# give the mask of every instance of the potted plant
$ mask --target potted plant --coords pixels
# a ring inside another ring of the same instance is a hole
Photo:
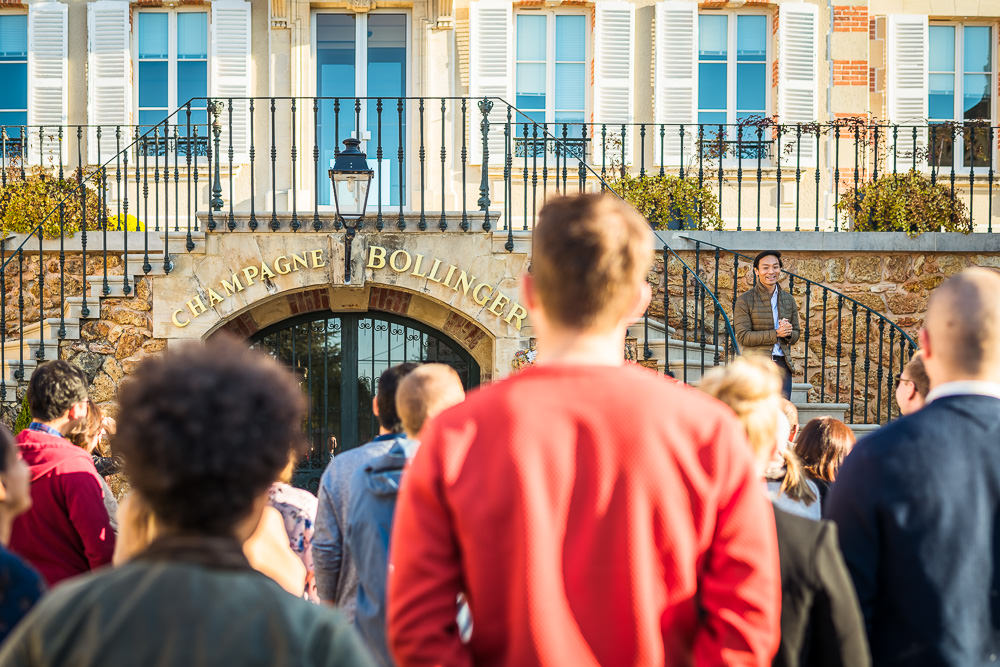
[[[671,175],[636,176],[627,173],[609,184],[621,197],[632,204],[640,213],[646,217],[654,228],[675,230],[688,229],[722,229],[722,220],[719,214],[719,203],[715,194],[708,188],[698,184],[697,179],[684,179]]]
[[[942,231],[971,233],[972,226],[965,204],[952,196],[948,185],[940,182],[932,184],[929,177],[915,169],[905,173],[883,175],[843,194],[837,204],[837,209],[852,220],[852,231],[901,231],[914,236],[926,231]]]

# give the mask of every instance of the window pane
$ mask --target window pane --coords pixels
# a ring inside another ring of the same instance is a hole
[[[704,137],[706,142],[715,137],[717,137],[719,124],[726,124],[727,120],[727,116],[726,112],[699,112],[698,117],[698,123],[704,125]]]
[[[544,61],[546,57],[546,15],[524,15],[517,15],[517,60],[531,60]]]
[[[0,125],[5,127],[8,138],[15,138],[20,136],[20,128],[15,126],[27,125],[27,115],[25,110],[19,112],[0,112]]]
[[[699,63],[698,109],[727,109],[727,92],[726,63]]]
[[[562,15],[556,17],[556,61],[585,61],[585,56],[586,23],[583,15]]]
[[[931,25],[929,29],[929,71],[955,71],[955,31],[953,26],[939,26]]]
[[[555,74],[555,109],[578,110],[583,110],[585,94],[584,63],[576,64],[561,63],[556,65]]]
[[[1,15],[0,20],[0,59],[19,59],[26,58],[27,52],[27,15]]]
[[[186,62],[182,61],[177,63],[177,102],[179,107],[192,98],[205,98],[207,94],[207,61],[192,61]],[[191,105],[195,106],[205,106],[205,100],[195,100]]]
[[[545,65],[541,63],[533,64],[518,63],[516,70],[516,106],[522,109],[545,109]]]
[[[207,58],[207,13],[201,12],[179,12],[177,16],[177,59],[194,59]]]
[[[971,74],[964,76],[963,87],[963,116],[966,120],[991,118],[990,109],[990,82],[991,76],[987,74]]]
[[[335,13],[316,14],[316,36],[317,90],[320,98],[353,97],[355,93],[356,69],[356,47],[355,42],[356,20],[353,14]],[[329,183],[327,170],[331,167],[343,139],[349,137],[354,128],[354,111],[344,113],[345,103],[342,99],[338,125],[335,120],[334,99],[325,99],[320,101],[318,132],[319,136],[320,154],[317,177],[319,183]],[[321,186],[317,192],[320,205],[332,204],[331,187]]]
[[[971,26],[964,28],[963,36],[964,48],[964,71],[969,73],[976,72],[991,72],[991,29],[987,26]]]
[[[739,63],[737,67],[737,109],[742,110],[763,112],[765,108],[766,84],[766,68],[764,63]]]
[[[929,74],[929,117],[936,119],[954,119],[954,75],[948,74]]]
[[[27,109],[27,63],[6,63],[0,62],[0,80],[3,84],[0,88],[0,109],[10,110]]]
[[[368,59],[367,68],[368,96],[380,97],[400,97],[405,95],[406,29],[406,16],[402,14],[371,14],[368,18]]]
[[[767,17],[760,15],[742,15],[737,17],[737,60],[766,61],[766,47]]]
[[[161,109],[139,110],[139,120],[140,130],[144,132],[146,130],[164,120],[167,114],[166,108]],[[185,127],[186,125],[186,114],[185,116]]]
[[[990,150],[989,131],[987,127],[977,126],[973,125],[963,129],[964,149],[963,151],[964,155],[963,165],[967,167],[971,166],[982,167],[986,167],[990,165]]]
[[[699,15],[699,58],[703,60],[726,60],[728,52],[727,43],[727,23],[728,17],[724,15]]]
[[[164,61],[138,62],[139,96],[138,107],[167,107],[168,103],[168,63]]]
[[[139,59],[150,58],[168,58],[168,14],[160,12],[139,12],[138,41],[138,55]]]
[[[932,124],[929,131],[929,142],[930,150],[928,158],[929,164],[938,167],[949,167],[953,164],[954,144],[954,140],[951,130],[947,127]]]

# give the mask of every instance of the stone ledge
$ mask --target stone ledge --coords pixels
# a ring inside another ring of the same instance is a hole
[[[955,252],[1000,253],[1000,233],[979,233],[965,234],[950,232],[928,232],[912,238],[901,232],[827,232],[685,231],[657,231],[656,235],[659,245],[667,244],[675,250],[695,250],[695,244],[689,239],[716,244],[725,248],[749,253],[767,249],[786,251],[882,252]]]

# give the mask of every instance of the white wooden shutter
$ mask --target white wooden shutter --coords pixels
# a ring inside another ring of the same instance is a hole
[[[117,127],[130,125],[131,97],[130,18],[129,3],[125,0],[97,0],[88,4],[88,124],[92,126],[88,132],[88,161],[92,164],[102,164],[116,155],[115,135]],[[101,136],[98,143],[97,126],[101,128]],[[126,136],[129,130],[122,128]]]
[[[513,105],[513,31],[512,2],[505,0],[472,0],[470,7],[470,94],[473,99],[469,113],[470,164],[483,164],[483,137],[481,125],[483,118],[477,103],[485,97],[491,98],[493,106],[488,118],[490,124],[488,134],[489,166],[503,166],[505,158],[505,125],[507,117],[507,107],[501,99]],[[511,120],[516,124],[518,119],[515,115]]]
[[[896,158],[901,163],[911,163],[913,156],[913,126],[917,126],[917,143],[918,165],[925,164],[926,136],[925,124],[928,114],[928,66],[929,60],[928,19],[926,15],[897,15],[888,16],[887,81],[887,108],[890,122],[904,126],[900,128]]]
[[[57,163],[59,157],[58,129],[67,123],[67,6],[59,1],[31,2],[28,9],[28,104],[27,119],[29,126],[28,163],[39,164],[40,156],[43,164]],[[38,128],[43,126],[43,132],[40,140]]]
[[[783,125],[793,125],[799,123],[812,123],[818,121],[818,6],[806,3],[781,3],[779,7],[779,25],[778,54],[779,71],[778,90],[778,118]],[[792,127],[782,136],[782,145],[778,147],[783,164],[794,166],[796,162],[796,129]],[[815,135],[803,134],[801,145],[801,166],[814,167],[817,163]]]
[[[690,156],[694,150],[697,131],[698,61],[698,6],[696,2],[687,0],[666,0],[656,5],[655,66],[654,102],[656,123],[664,126],[665,135],[661,146],[659,137],[660,127],[656,128],[654,140],[658,164],[681,165],[681,125],[684,125],[684,151]]]
[[[241,161],[248,159],[249,110],[247,98],[251,93],[251,4],[243,0],[213,0],[211,22],[210,69],[211,73],[210,96],[224,105],[219,119],[222,127],[220,147],[223,156],[227,156],[231,140],[235,156]],[[229,107],[232,102],[232,132],[230,137]],[[181,105],[185,100],[177,100]]]
[[[623,0],[602,0],[596,3],[595,12],[594,113],[597,124],[607,124],[608,136],[621,137],[623,123],[625,127],[624,147],[626,164],[631,164],[638,131],[636,127],[631,126],[633,119],[633,69],[635,6]],[[600,136],[600,126],[594,129],[594,136]],[[598,146],[592,152],[593,156],[601,153]]]

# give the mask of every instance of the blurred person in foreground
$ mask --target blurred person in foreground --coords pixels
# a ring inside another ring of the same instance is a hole
[[[821,502],[825,502],[830,486],[834,483],[842,463],[856,443],[856,437],[852,429],[840,420],[827,416],[811,419],[802,430],[794,449],[807,474],[818,488]]]
[[[114,550],[115,535],[106,505],[103,480],[98,474],[90,454],[67,439],[66,435],[87,418],[88,408],[87,380],[82,371],[66,361],[56,360],[41,364],[32,375],[27,388],[27,400],[33,422],[16,437],[19,453],[31,471],[32,508],[14,520],[9,547],[38,569],[49,585],[109,564]]]
[[[13,522],[16,517],[29,509],[31,505],[30,484],[30,474],[27,466],[20,457],[12,435],[5,426],[0,425],[0,641],[1,643],[44,593],[44,584],[38,572],[19,557],[5,548],[8,543]]]
[[[625,329],[643,313],[651,293],[646,278],[654,256],[649,224],[629,205],[611,196],[583,195],[553,199],[541,209],[534,233],[530,272],[523,277],[522,292],[538,340],[535,366],[470,394],[465,402],[438,415],[423,428],[420,446],[403,478],[390,548],[388,627],[390,649],[399,665],[603,665],[768,664],[777,646],[780,585],[773,515],[761,490],[742,428],[729,410],[708,396],[622,360]],[[456,619],[458,593],[466,593],[474,626],[469,643],[462,642]]]
[[[781,615],[781,643],[773,664],[777,667],[865,667],[870,661],[860,610],[837,541],[835,525],[827,521],[813,521],[784,511],[774,502],[774,513],[780,557],[782,590]],[[699,382],[699,389],[729,405],[745,427],[750,446],[762,472],[773,459],[776,446],[786,436],[787,421],[781,410],[780,398],[781,380],[777,367],[765,357],[740,357],[728,366],[713,369]]]
[[[821,518],[820,492],[818,487],[807,475],[793,448],[793,426],[789,423],[788,412],[783,403],[788,401],[782,398],[778,403],[776,445],[770,462],[765,470],[766,485],[769,496],[776,507],[787,512],[809,519],[817,520]],[[795,415],[797,423],[797,409]]]
[[[922,408],[925,404],[930,388],[930,380],[924,366],[922,352],[918,350],[910,359],[897,377],[897,386],[895,392],[896,399],[901,415],[908,415]]]
[[[66,434],[66,438],[92,456],[97,470],[102,488],[104,503],[112,529],[117,535],[118,531],[117,519],[118,503],[102,472],[97,467],[99,458],[95,453],[102,439],[106,435],[108,422],[99,406],[88,398],[88,410],[85,418],[76,422]]]
[[[799,416],[797,408],[789,399],[782,397],[780,408],[787,420],[790,427],[787,439],[789,446],[793,448],[799,435],[800,429]]]
[[[828,499],[826,515],[838,524],[842,549],[860,600],[876,665],[983,665],[1000,660],[1000,362],[1000,274],[987,269],[968,269],[946,280],[931,294],[919,343],[931,388],[924,408],[891,422],[859,441],[844,462]]]
[[[427,419],[464,400],[465,393],[460,378],[454,369],[444,364],[430,363],[420,365],[402,379],[396,392],[396,409],[408,438],[396,441],[386,454],[372,461],[356,474],[349,493],[346,544],[356,558],[359,583],[354,625],[379,665],[390,667],[394,664],[387,646],[385,628],[386,583],[389,545],[398,490],[405,466],[415,453],[419,444],[416,438]]]
[[[250,567],[240,545],[256,528],[267,502],[267,490],[293,452],[302,449],[305,401],[293,377],[276,362],[226,337],[203,344],[193,343],[144,360],[119,393],[121,412],[114,447],[122,454],[130,481],[152,512],[157,528],[152,544],[124,565],[75,580],[55,590],[22,622],[0,651],[0,665],[71,665],[75,667],[253,665],[362,665],[371,664],[355,633],[335,610],[314,605],[291,595]]]
[[[335,606],[342,610],[349,621],[353,622],[358,586],[357,561],[345,541],[349,493],[356,473],[372,461],[386,454],[396,444],[406,440],[396,408],[395,396],[399,382],[418,365],[413,362],[405,362],[384,370],[378,379],[376,395],[372,402],[372,410],[379,423],[379,434],[370,442],[333,456],[321,478],[315,527],[312,540],[312,554],[318,595],[321,601]]]
[[[319,599],[315,582],[315,572],[312,553],[312,542],[318,505],[318,498],[308,490],[292,486],[291,482],[298,459],[293,456],[282,471],[278,481],[273,483],[268,492],[268,505],[280,514],[290,549],[302,562],[305,574],[303,597],[318,604]]]

